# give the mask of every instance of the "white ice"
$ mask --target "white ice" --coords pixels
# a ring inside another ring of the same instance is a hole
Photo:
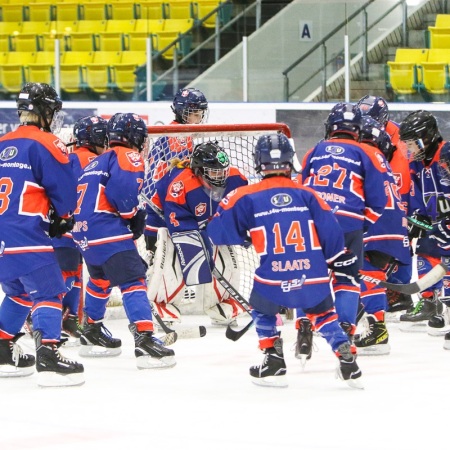
[[[402,333],[396,324],[389,324],[391,355],[385,356],[359,357],[365,391],[354,390],[335,378],[336,359],[323,339],[315,338],[317,349],[303,371],[292,350],[296,334],[293,321],[289,321],[281,328],[288,371],[289,387],[284,389],[260,387],[252,384],[248,372],[249,366],[262,362],[254,327],[236,343],[226,339],[224,329],[211,327],[206,316],[184,316],[184,325],[207,325],[207,334],[204,338],[179,340],[173,347],[176,353],[177,365],[170,370],[138,370],[135,365],[132,337],[123,318],[106,322],[113,335],[123,340],[123,355],[106,359],[80,358],[77,348],[63,349],[63,355],[83,361],[86,381],[83,386],[67,388],[37,388],[36,374],[25,378],[0,379],[0,450],[85,450],[134,449],[177,450],[184,449],[207,450],[259,450],[280,449],[312,450],[318,449],[405,450],[448,449],[450,352],[443,349],[443,337],[431,337],[424,333]],[[26,352],[34,352],[32,340],[24,337],[19,341]],[[242,318],[239,324],[244,325],[248,319]]]

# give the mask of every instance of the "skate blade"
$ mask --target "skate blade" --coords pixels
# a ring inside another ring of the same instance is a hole
[[[399,330],[403,332],[409,332],[414,333],[418,332],[422,333],[427,331],[427,321],[413,322],[400,321],[399,326]]]
[[[363,390],[365,389],[364,386],[359,379],[352,379],[348,380],[344,380],[347,385],[353,389]]]
[[[434,337],[441,337],[448,333],[450,331],[450,327],[447,326],[442,328],[434,328],[427,326],[427,330],[426,330],[428,335]]]
[[[388,323],[396,323],[400,322],[400,316],[404,314],[405,314],[406,311],[397,311],[395,312],[386,312],[385,315],[385,322]]]
[[[121,347],[117,348],[107,348],[99,346],[91,345],[80,345],[79,355],[85,357],[113,357],[121,355]]]
[[[391,348],[389,344],[377,344],[372,346],[364,347],[357,347],[357,352],[358,356],[377,356],[388,355],[390,352]]]
[[[295,358],[299,360],[302,368],[303,369],[305,368],[307,360],[311,358],[308,358],[308,355],[302,354],[298,354],[294,356],[296,357]]]
[[[288,387],[288,381],[285,375],[281,375],[279,376],[270,376],[262,378],[252,377],[251,380],[255,385],[266,387],[284,388]]]
[[[161,369],[170,368],[176,365],[176,361],[174,356],[168,356],[161,358],[155,358],[148,355],[144,355],[146,356],[141,356],[137,358],[137,368],[141,370],[144,369]]]
[[[72,347],[77,347],[81,345],[80,340],[80,338],[77,338],[73,336],[65,335],[62,334],[61,337],[67,339],[67,341],[62,344],[62,346],[67,348]]]
[[[54,372],[39,372],[38,375],[38,379],[37,383],[39,387],[62,387],[79,386],[85,384],[84,373],[77,373],[69,374],[65,375]]]
[[[35,371],[35,366],[26,367],[22,367],[24,368],[4,364],[6,365],[0,365],[0,378],[19,377],[24,377],[32,375]]]
[[[444,343],[443,348],[446,350],[450,350],[450,341],[445,340]]]

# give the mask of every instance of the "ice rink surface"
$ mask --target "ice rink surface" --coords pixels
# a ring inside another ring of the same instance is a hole
[[[314,338],[317,349],[303,371],[293,351],[296,334],[293,320],[281,327],[288,370],[289,387],[284,389],[259,387],[251,383],[248,373],[249,366],[262,362],[254,327],[236,343],[226,339],[224,329],[210,326],[206,316],[184,316],[183,325],[206,325],[208,334],[203,338],[178,340],[173,346],[178,364],[170,370],[138,370],[135,365],[134,344],[125,319],[111,320],[105,323],[115,336],[123,340],[123,350],[121,356],[104,359],[80,358],[76,347],[64,349],[62,354],[84,362],[86,383],[81,387],[61,388],[37,388],[36,374],[25,378],[0,379],[1,404],[0,423],[0,450],[85,450],[134,449],[177,450],[181,449],[210,450],[265,450],[274,449],[311,450],[316,449],[407,450],[448,449],[450,351],[443,350],[443,337],[431,337],[424,333],[402,333],[396,324],[389,324],[391,352],[388,356],[359,357],[358,361],[363,373],[364,391],[354,390],[335,378],[336,358],[322,338]],[[26,352],[34,352],[32,339],[25,337],[19,341]],[[248,318],[242,318],[239,325],[244,325]]]

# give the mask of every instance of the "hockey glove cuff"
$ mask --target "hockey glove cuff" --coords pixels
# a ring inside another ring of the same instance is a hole
[[[133,234],[133,240],[137,240],[143,233],[145,228],[146,222],[147,214],[144,209],[139,209],[134,217],[131,218],[129,222],[129,227],[131,231]]]
[[[348,250],[343,254],[341,255],[328,265],[333,272],[336,277],[337,281],[346,282],[348,283],[350,281],[354,286],[359,286],[360,282],[359,268],[358,257],[350,251]]]

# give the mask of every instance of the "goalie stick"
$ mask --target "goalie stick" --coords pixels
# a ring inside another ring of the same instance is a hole
[[[407,221],[412,224],[422,229],[427,231],[431,231],[433,228],[433,226],[425,222],[421,221],[418,220],[412,217],[407,217]]]

